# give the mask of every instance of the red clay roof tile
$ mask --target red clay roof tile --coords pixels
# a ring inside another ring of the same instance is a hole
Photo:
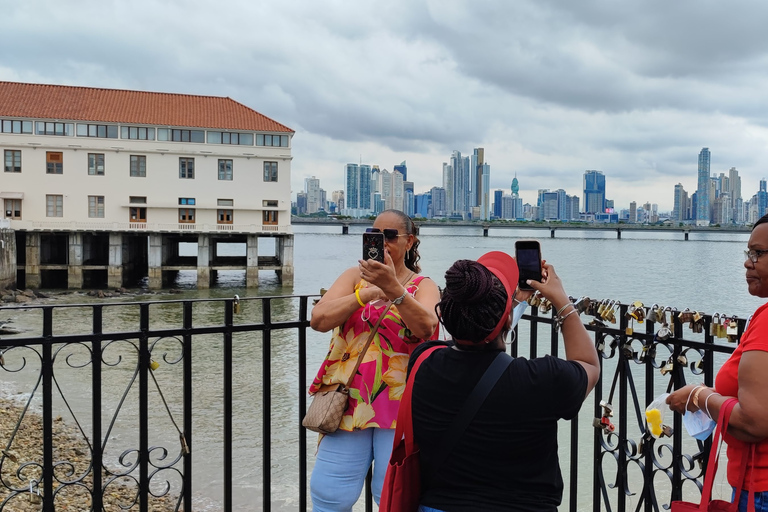
[[[185,127],[216,128],[226,130],[242,130],[272,132],[294,132],[290,128],[271,119],[250,108],[227,97],[205,96],[68,86],[20,83],[0,81],[0,116],[22,118],[47,119]]]

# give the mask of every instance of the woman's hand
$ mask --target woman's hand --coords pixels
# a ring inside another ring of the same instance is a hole
[[[688,411],[694,412],[698,409],[693,404],[691,392],[697,387],[701,387],[701,384],[689,384],[673,392],[667,397],[666,402],[672,411],[681,414],[685,414],[686,410],[686,403]],[[692,400],[688,400],[690,396]]]
[[[398,281],[396,274],[394,263],[388,251],[385,250],[384,263],[373,260],[359,260],[360,276],[369,283],[380,289],[384,295],[384,299],[387,300],[387,295],[398,296],[402,293],[401,289],[402,287]]]
[[[551,301],[555,308],[559,309],[571,301],[570,300],[564,289],[561,281],[559,277],[556,273],[553,266],[542,260],[542,281],[528,280],[528,284],[535,290],[539,291],[544,297]]]

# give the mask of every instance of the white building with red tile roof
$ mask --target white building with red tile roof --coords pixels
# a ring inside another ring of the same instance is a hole
[[[153,257],[152,234],[170,233],[197,234],[201,246],[211,242],[199,236],[248,235],[279,237],[290,234],[290,184],[291,146],[293,130],[230,98],[54,85],[0,82],[0,144],[5,160],[0,189],[3,216],[15,231],[29,234],[52,232],[75,233],[149,234],[148,250],[150,284],[158,284],[152,269],[167,266],[166,256]],[[34,265],[25,264],[32,285],[38,284]],[[196,269],[208,267],[199,255]],[[202,275],[199,280],[201,287],[210,276]],[[69,280],[70,287],[77,287],[79,279]],[[106,266],[113,273],[118,261]],[[290,273],[283,265],[272,265]],[[109,245],[117,245],[115,235]]]

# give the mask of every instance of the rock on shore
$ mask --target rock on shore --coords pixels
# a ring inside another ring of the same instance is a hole
[[[5,398],[0,398],[0,483],[0,512],[30,512],[42,510],[42,504],[27,491],[15,496],[3,506],[3,502],[15,492],[11,489],[29,489],[30,480],[40,480],[42,473],[42,416],[31,411],[27,411],[14,436],[18,421],[23,412],[23,407],[16,402]],[[55,508],[57,512],[64,511],[79,512],[91,510],[91,497],[87,488],[92,488],[92,475],[89,470],[90,462],[90,448],[78,429],[58,417],[54,419],[53,430],[54,461],[67,461],[55,468],[54,489],[56,493]],[[108,512],[128,510],[138,510],[138,503],[129,508],[136,496],[136,489],[118,480],[103,491],[104,510]],[[175,511],[178,494],[156,498],[150,495],[149,510],[158,512]],[[61,481],[79,483],[71,485],[63,485]],[[32,463],[21,470],[22,465]]]

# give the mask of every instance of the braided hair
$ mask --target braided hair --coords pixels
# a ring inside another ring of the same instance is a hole
[[[417,274],[422,270],[418,263],[420,256],[418,252],[418,247],[420,243],[418,236],[418,228],[411,218],[402,211],[395,209],[389,209],[380,213],[380,215],[387,213],[393,214],[400,218],[403,221],[405,233],[414,235],[414,241],[411,247],[406,253],[404,259],[404,263],[407,268]]]
[[[438,306],[441,320],[446,329],[455,339],[479,343],[486,339],[495,329],[505,311],[507,299],[507,293],[501,281],[483,265],[473,260],[458,260],[448,270],[445,275],[446,286]]]

